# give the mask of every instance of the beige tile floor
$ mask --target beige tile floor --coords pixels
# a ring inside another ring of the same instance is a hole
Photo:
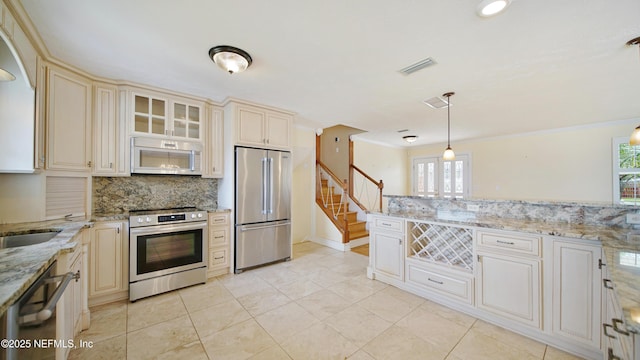
[[[208,283],[133,302],[118,302],[91,309],[91,328],[80,334],[78,340],[93,341],[93,348],[72,351],[70,359],[358,359],[448,359],[452,360],[485,359],[575,359],[571,355],[387,285],[365,278],[368,257],[350,252],[340,252],[311,242],[294,245],[294,260],[248,271],[238,275],[227,275],[212,279]]]

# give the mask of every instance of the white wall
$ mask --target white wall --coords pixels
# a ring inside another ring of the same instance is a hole
[[[315,147],[316,135],[314,129],[293,127],[293,165],[292,224],[292,237],[294,243],[301,242],[312,237],[313,226],[315,203]]]
[[[357,138],[357,136],[353,138],[354,145],[353,147],[354,165],[355,165],[376,180],[383,180],[384,186],[383,191],[383,195],[404,195],[409,193],[408,185],[410,182],[410,169],[406,160],[409,152],[406,148],[395,147],[364,141]],[[383,197],[383,210],[386,210],[386,201]]]
[[[452,147],[456,152],[472,154],[472,198],[527,200],[539,200],[600,203],[613,203],[612,160],[612,138],[621,136],[628,137],[639,121],[607,122],[595,125],[483,140],[464,142],[452,142]],[[410,148],[408,153],[407,164],[415,157],[424,156],[441,155],[445,145]]]
[[[29,222],[40,221],[44,219],[45,191],[45,176],[42,174],[0,174],[0,224]]]

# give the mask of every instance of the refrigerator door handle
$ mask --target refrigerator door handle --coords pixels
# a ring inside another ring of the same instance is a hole
[[[274,182],[273,175],[274,177],[273,166],[274,160],[273,158],[269,158],[269,209],[268,213],[273,215],[273,195],[274,191],[273,186]]]
[[[267,209],[268,209],[267,199],[268,193],[268,186],[267,182],[268,176],[268,160],[267,158],[263,158],[261,159],[262,165],[262,214],[266,214],[268,213]]]
[[[290,225],[290,221],[283,221],[279,222],[275,222],[265,225],[259,224],[261,225],[248,225],[240,226],[240,231],[249,231],[268,228],[276,227],[286,225]]]

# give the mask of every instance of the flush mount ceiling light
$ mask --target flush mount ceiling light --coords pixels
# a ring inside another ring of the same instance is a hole
[[[482,17],[488,17],[496,15],[504,10],[508,7],[512,0],[482,0],[479,4],[477,8],[477,14]]]
[[[406,142],[411,143],[415,142],[417,140],[418,136],[414,135],[407,135],[402,137]]]
[[[214,47],[209,50],[209,56],[217,65],[227,72],[231,74],[246,70],[252,64],[252,57],[245,51],[238,48],[226,45],[223,45]]]
[[[447,98],[447,109],[448,117],[447,115],[448,123],[448,138],[447,147],[444,152],[443,155],[443,159],[446,160],[451,161],[455,159],[455,154],[450,145],[450,105],[451,105],[450,101],[450,97],[454,95],[456,93],[452,92],[448,92],[442,95]]]
[[[0,69],[0,81],[12,81],[16,79],[14,75],[7,71],[1,68]]]
[[[639,126],[635,128],[630,137],[630,145],[640,145],[640,124]],[[640,45],[640,37],[637,37],[627,42],[626,45],[630,46],[639,45]]]

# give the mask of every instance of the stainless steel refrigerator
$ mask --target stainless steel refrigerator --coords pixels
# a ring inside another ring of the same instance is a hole
[[[236,147],[235,152],[236,169],[235,180],[235,272],[238,273],[245,269],[281,260],[291,259],[291,156],[290,152],[240,147]]]

